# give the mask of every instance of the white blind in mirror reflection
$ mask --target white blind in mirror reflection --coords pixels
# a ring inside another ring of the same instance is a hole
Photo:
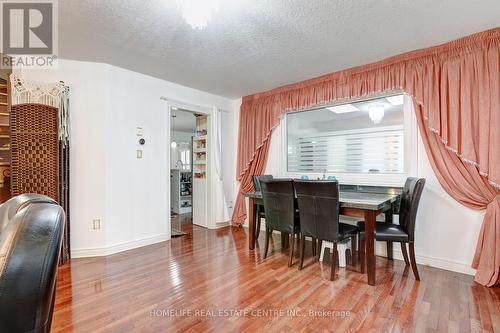
[[[318,134],[295,138],[288,136],[288,171],[292,172],[365,173],[404,173],[404,133],[403,126],[396,126],[378,127]]]

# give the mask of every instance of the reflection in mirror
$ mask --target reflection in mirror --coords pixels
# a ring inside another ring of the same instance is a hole
[[[350,173],[404,173],[404,126],[403,95],[399,94],[311,110],[287,114],[288,172]]]

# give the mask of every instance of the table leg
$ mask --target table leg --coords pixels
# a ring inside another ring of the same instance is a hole
[[[376,216],[376,212],[371,210],[364,210],[365,224],[365,233],[366,253],[366,257],[368,280],[368,285],[376,285],[376,269],[375,246],[375,236],[374,238],[375,230]]]
[[[393,242],[386,242],[387,248],[387,257],[389,260],[393,260]],[[392,207],[391,209],[385,212],[385,222],[388,223],[393,223],[393,216]]]
[[[249,198],[249,219],[248,217],[249,225],[249,249],[252,250],[254,249],[255,237],[255,233],[256,213],[256,209],[253,198]]]

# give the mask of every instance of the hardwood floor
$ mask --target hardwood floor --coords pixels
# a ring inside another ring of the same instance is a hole
[[[268,258],[263,262],[262,255],[264,233],[261,233],[255,252],[248,252],[246,229],[229,227],[213,231],[193,226],[186,220],[177,222],[188,235],[166,242],[101,258],[74,259],[60,268],[55,309],[52,328],[53,332],[226,332],[327,332],[361,331],[384,332],[418,331],[433,332],[500,332],[500,288],[488,289],[474,283],[472,277],[448,271],[419,266],[421,281],[415,281],[410,270],[405,269],[404,262],[377,258],[377,287],[367,286],[366,277],[355,271],[340,269],[338,280],[330,282],[330,265],[326,255],[324,264],[312,263],[310,247],[303,271],[297,271],[297,252],[292,269],[287,266],[288,251],[281,251],[280,236],[274,235]]]

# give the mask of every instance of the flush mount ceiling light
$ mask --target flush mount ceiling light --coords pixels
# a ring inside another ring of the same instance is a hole
[[[177,4],[180,11],[184,20],[194,29],[201,30],[205,28],[210,22],[214,13],[218,10],[218,0],[178,0]]]
[[[341,105],[332,107],[328,107],[327,109],[337,114],[341,114],[346,113],[360,111],[358,108],[351,104],[343,104],[345,105]]]
[[[402,95],[398,95],[394,96],[386,97],[386,98],[392,105],[396,106],[403,105],[404,103],[404,96]]]
[[[382,120],[384,116],[385,111],[384,106],[378,105],[372,105],[374,106],[370,106],[368,110],[369,112],[369,117],[374,124],[379,124]]]

